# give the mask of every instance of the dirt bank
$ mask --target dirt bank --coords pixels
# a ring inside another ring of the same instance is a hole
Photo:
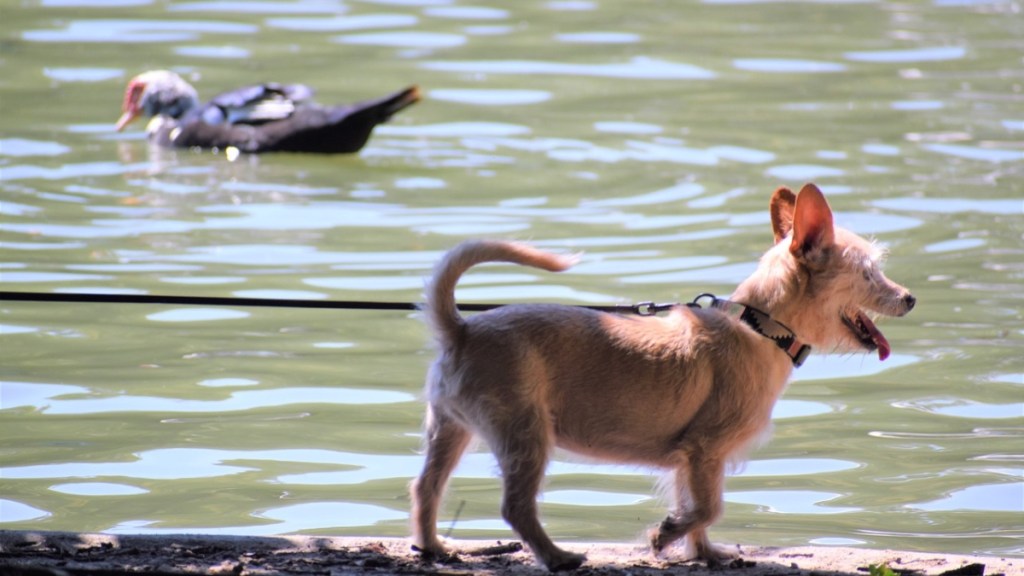
[[[454,541],[458,556],[442,563],[423,563],[403,539],[299,536],[251,537],[171,535],[161,536],[123,536],[52,532],[0,531],[0,573],[5,576],[108,575],[131,573],[156,575],[189,574],[266,575],[283,574],[328,576],[402,574],[525,576],[545,574],[516,542]],[[868,566],[886,564],[898,575],[992,576],[997,574],[1024,576],[1024,559],[830,547],[768,548],[740,546],[741,559],[728,566],[709,568],[702,564],[655,559],[639,544],[567,544],[566,548],[587,553],[589,562],[571,574],[602,576],[658,576],[663,575],[714,576],[868,576]]]

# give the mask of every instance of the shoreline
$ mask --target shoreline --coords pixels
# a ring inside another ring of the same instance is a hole
[[[143,573],[153,576],[185,574],[235,575],[322,574],[331,576],[377,574],[413,574],[511,576],[547,574],[518,543],[489,540],[451,540],[457,558],[431,564],[420,559],[404,538],[305,536],[116,535],[93,533],[0,530],[0,573],[12,576],[109,575]],[[582,568],[566,573],[599,576],[674,575],[701,576],[867,576],[870,565],[887,565],[897,575],[948,576],[1024,576],[1024,558],[814,546],[784,548],[774,547],[736,546],[741,559],[726,566],[710,568],[700,562],[681,562],[669,552],[664,558],[654,558],[640,543],[566,543],[563,547],[589,556]]]

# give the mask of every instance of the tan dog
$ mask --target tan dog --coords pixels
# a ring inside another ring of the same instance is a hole
[[[889,355],[889,345],[867,315],[903,316],[913,308],[916,300],[907,289],[886,279],[880,268],[882,250],[854,233],[834,226],[831,210],[819,189],[810,183],[795,196],[787,187],[776,190],[769,205],[776,245],[763,256],[756,271],[737,288],[730,301],[715,299],[708,308],[677,306],[665,317],[624,316],[564,305],[510,305],[465,319],[458,314],[453,291],[460,276],[473,265],[500,260],[560,272],[575,263],[574,258],[549,254],[522,244],[493,241],[468,241],[455,248],[439,263],[427,294],[427,316],[442,349],[427,378],[426,459],[424,469],[412,487],[414,544],[428,556],[445,553],[436,531],[438,509],[448,478],[475,433],[484,439],[498,459],[504,482],[502,515],[549,570],[578,568],[586,557],[557,548],[540,525],[536,501],[550,453],[555,446],[597,459],[665,468],[673,471],[676,506],[649,538],[655,554],[685,535],[697,556],[714,563],[730,556],[710,544],[706,530],[722,513],[724,475],[728,462],[742,458],[747,447],[769,428],[772,408],[792,373],[811,348],[878,351],[881,360]]]

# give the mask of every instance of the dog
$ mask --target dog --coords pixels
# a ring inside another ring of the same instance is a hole
[[[438,509],[449,477],[474,435],[484,439],[497,458],[503,481],[502,516],[528,546],[538,561],[551,571],[576,569],[586,557],[557,547],[541,527],[536,500],[550,455],[555,446],[598,460],[668,469],[672,482],[674,509],[648,536],[655,555],[685,536],[691,554],[714,565],[733,556],[710,542],[706,529],[722,515],[724,474],[770,427],[771,411],[793,371],[813,347],[829,350],[876,351],[883,361],[891,348],[870,317],[906,315],[917,302],[908,289],[887,279],[880,267],[885,253],[873,243],[836,225],[824,194],[812,183],[795,194],[785,186],[775,191],[769,205],[775,245],[763,255],[755,272],[740,284],[728,301],[710,297],[708,307],[676,305],[666,316],[628,316],[563,305],[541,304],[509,305],[463,319],[453,298],[457,280],[472,266],[487,262],[507,262],[560,272],[577,262],[575,257],[547,253],[521,243],[482,240],[462,242],[441,260],[427,288],[425,314],[441,351],[426,376],[425,467],[411,485],[413,544],[426,558],[446,555],[436,529]]]

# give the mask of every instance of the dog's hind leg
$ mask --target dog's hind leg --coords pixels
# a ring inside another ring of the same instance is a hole
[[[559,549],[544,531],[538,517],[537,497],[548,461],[551,444],[548,427],[540,416],[534,415],[528,418],[516,420],[515,427],[506,428],[503,435],[495,439],[491,446],[499,461],[503,478],[503,493],[502,514],[505,519],[530,548],[539,561],[552,571],[577,569],[585,560],[585,556]]]
[[[674,472],[674,485],[677,501],[676,510],[662,522],[660,526],[651,532],[651,546],[655,554],[659,554],[672,543],[685,536],[695,556],[714,564],[733,557],[733,555],[713,545],[708,538],[706,529],[722,514],[725,462],[718,458],[705,456],[701,453],[692,453],[687,463],[680,465]]]
[[[427,449],[424,467],[420,475],[413,483],[410,491],[413,504],[412,511],[412,520],[415,545],[427,556],[444,554],[445,550],[437,536],[437,516],[442,497],[449,478],[473,436],[471,432],[453,419],[428,407],[426,428],[425,432]]]

